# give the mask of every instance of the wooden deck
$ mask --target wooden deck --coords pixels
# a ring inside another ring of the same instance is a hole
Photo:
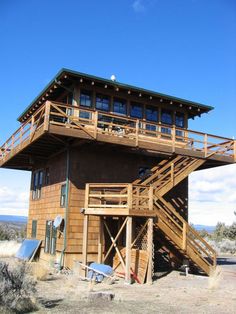
[[[190,258],[194,264],[201,268],[209,276],[216,266],[216,252],[188,223],[163,196],[168,193],[171,189],[188,176],[193,170],[198,168],[201,164],[198,159],[180,156],[176,156],[169,160],[163,160],[156,166],[151,171],[148,177],[143,179],[136,179],[133,183],[121,184],[87,184],[86,187],[84,213],[86,218],[87,215],[103,216],[125,216],[130,217],[135,216],[148,218],[155,217],[154,228],[165,236],[165,241],[169,242],[186,258]]]
[[[65,144],[65,138],[82,139],[88,141],[94,141],[119,145],[133,149],[140,149],[157,154],[160,153],[170,155],[174,153],[189,156],[228,163],[232,163],[236,161],[236,141],[231,139],[190,130],[178,128],[168,125],[164,125],[143,120],[134,119],[124,116],[115,115],[82,108],[69,106],[64,104],[47,101],[27,122],[23,123],[19,129],[0,147],[0,166],[7,167],[9,160],[22,153],[27,155],[26,147],[32,147],[42,136],[49,135],[52,140],[54,135],[58,146],[60,141]],[[49,152],[44,153],[47,157]],[[45,146],[41,150],[45,149]]]

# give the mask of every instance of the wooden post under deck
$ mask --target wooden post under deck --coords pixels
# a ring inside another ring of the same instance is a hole
[[[147,282],[148,284],[152,284],[152,271],[153,253],[153,218],[149,218],[148,221],[147,239],[147,243],[148,257],[148,263],[147,278]]]
[[[130,284],[131,282],[131,251],[132,233],[132,217],[128,217],[127,219],[126,230],[126,265],[125,278],[125,282],[126,284]]]
[[[89,219],[89,215],[84,215],[83,233],[83,263],[85,265],[87,265],[87,261],[88,241],[88,229]],[[86,268],[84,272],[84,273],[86,277]]]
[[[99,218],[100,222],[99,226],[99,230],[98,247],[98,263],[102,263],[103,261],[103,251],[104,229],[103,216],[100,216]]]

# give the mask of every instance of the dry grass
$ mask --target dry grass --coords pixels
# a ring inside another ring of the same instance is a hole
[[[13,241],[14,240],[10,241],[0,241],[0,257],[10,257],[15,256],[16,252],[17,252],[21,245],[21,243],[16,242],[18,241]]]
[[[217,266],[213,273],[210,276],[208,282],[208,289],[213,290],[218,288],[222,279],[222,270],[220,266]]]
[[[34,262],[36,263],[31,263],[31,273],[35,279],[40,281],[44,281],[48,279],[48,276],[50,272],[50,268],[45,265],[42,264],[38,262]]]

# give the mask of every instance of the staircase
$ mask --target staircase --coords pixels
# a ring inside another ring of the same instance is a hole
[[[205,161],[204,159],[200,159],[179,155],[162,161],[156,166],[151,169],[147,176],[136,180],[132,184],[149,185],[154,187],[153,210],[156,211],[157,219],[155,226],[156,231],[160,232],[164,236],[165,240],[172,244],[173,247],[179,251],[184,258],[190,259],[195,266],[197,266],[208,275],[213,271],[216,265],[216,254],[212,247],[198,234],[176,210],[170,203],[165,200],[163,196],[179,183],[189,176],[189,174],[200,167]]]

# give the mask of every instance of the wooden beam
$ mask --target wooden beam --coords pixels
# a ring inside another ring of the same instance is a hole
[[[98,263],[102,263],[103,261],[103,252],[104,236],[104,225],[103,220],[105,219],[101,216],[102,217],[99,217],[100,222],[99,226],[99,230],[98,247]]]
[[[131,250],[132,232],[132,217],[127,217],[126,232],[126,263],[125,278],[125,282],[126,284],[130,284],[131,282]]]
[[[152,280],[153,258],[153,218],[149,218],[148,221],[147,237],[147,241],[148,259],[148,263],[147,278],[147,282],[148,284],[152,284]]]
[[[88,241],[88,231],[89,217],[88,215],[84,215],[83,233],[83,246],[82,250],[83,254],[83,264],[86,265],[87,265],[87,257]],[[86,278],[86,271],[85,269],[85,274],[84,274]]]

